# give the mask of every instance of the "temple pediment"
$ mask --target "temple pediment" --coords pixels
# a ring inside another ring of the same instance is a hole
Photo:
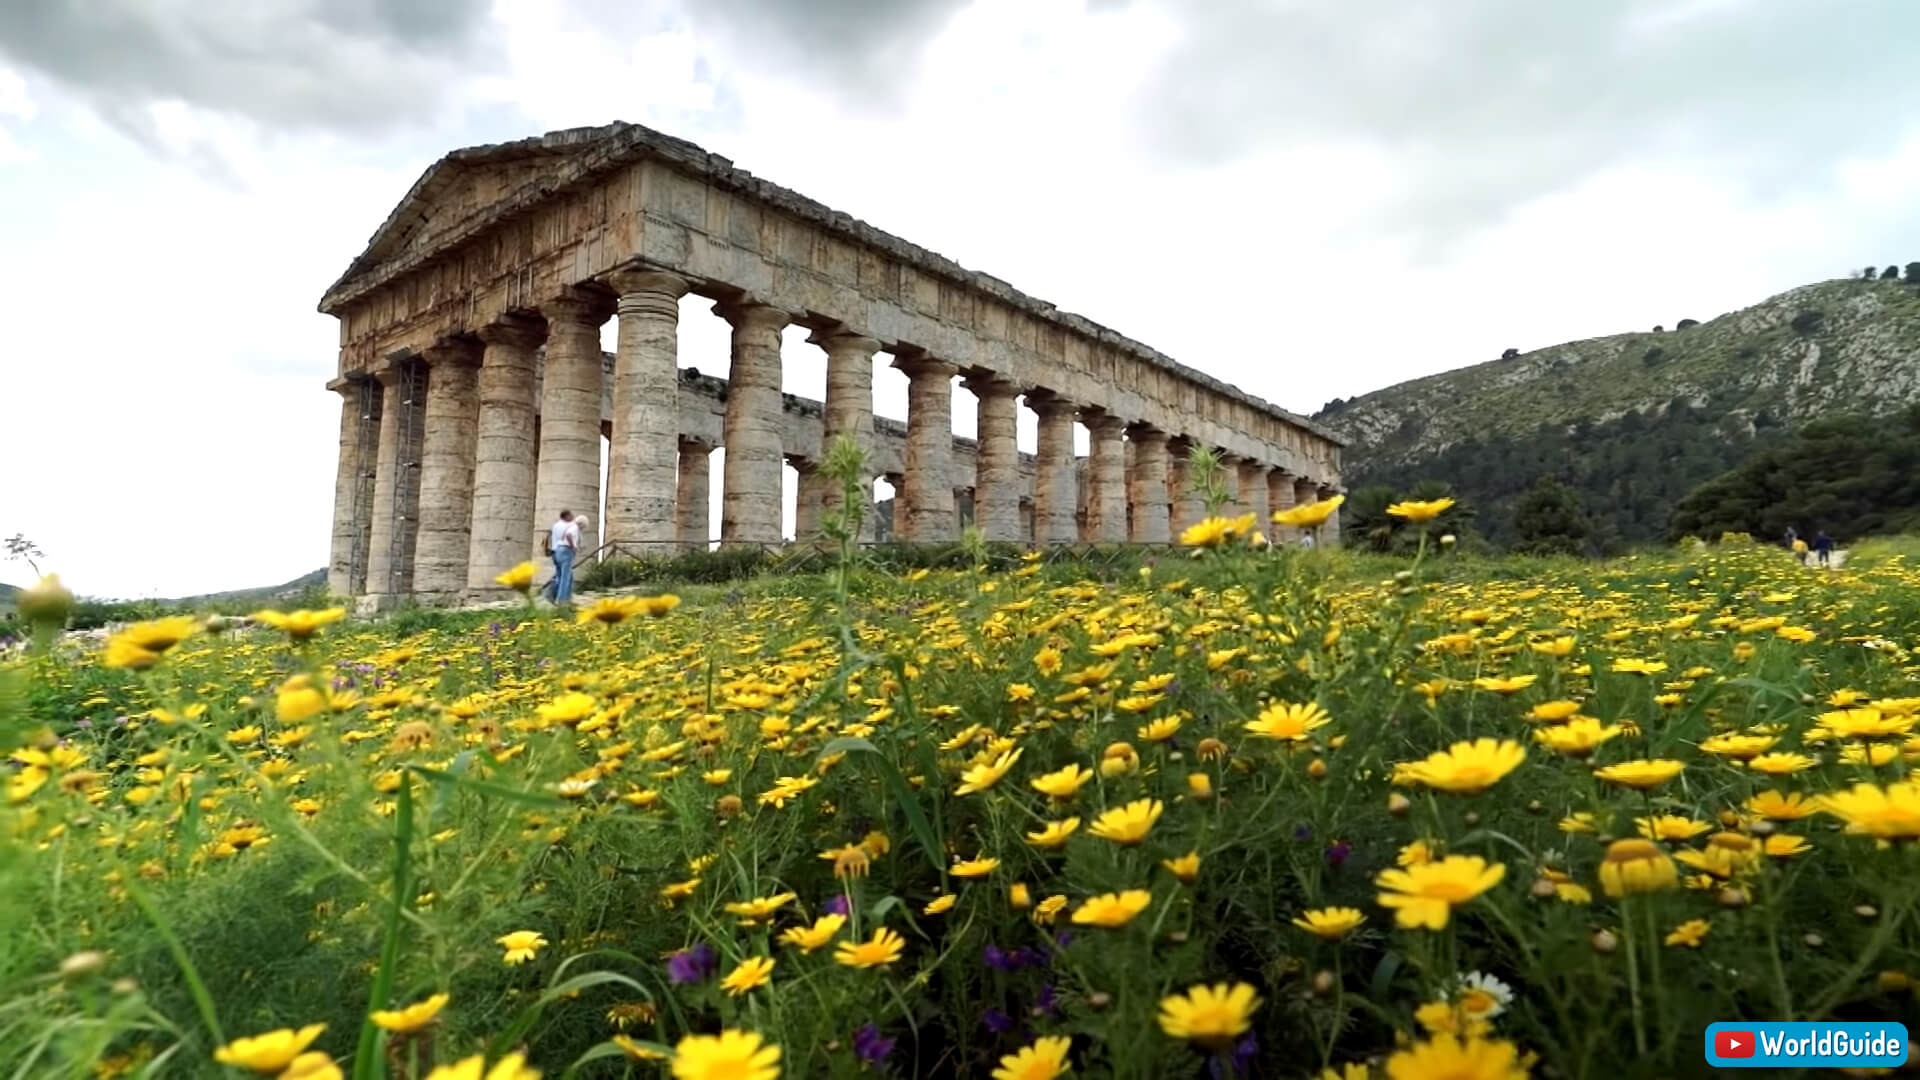
[[[448,245],[455,238],[499,221],[504,214],[535,205],[555,192],[619,163],[620,157],[610,151],[631,141],[632,124],[616,124],[603,127],[572,129],[509,143],[472,147],[448,153],[423,173],[370,239],[366,247],[323,297],[319,310],[330,313],[352,295],[354,282],[369,277],[388,263],[403,262]]]

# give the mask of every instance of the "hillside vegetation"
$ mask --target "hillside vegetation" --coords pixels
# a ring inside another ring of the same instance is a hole
[[[1445,480],[1479,509],[1478,527],[1496,543],[1512,543],[1512,502],[1544,475],[1552,475],[1576,492],[1594,519],[1600,546],[1661,537],[1674,504],[1698,485],[1738,465],[1807,421],[1834,414],[1886,415],[1920,399],[1920,290],[1910,281],[1850,279],[1804,286],[1702,324],[1683,319],[1675,329],[1622,334],[1553,346],[1409,382],[1328,406],[1315,417],[1349,437],[1344,469],[1350,487],[1380,484],[1406,489],[1423,479]]]

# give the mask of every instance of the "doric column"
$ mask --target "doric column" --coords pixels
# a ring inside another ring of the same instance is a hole
[[[1137,543],[1166,543],[1170,541],[1170,505],[1168,497],[1168,435],[1145,425],[1135,425],[1130,431],[1130,442],[1133,448],[1129,481],[1131,513],[1130,538]]]
[[[328,575],[328,593],[340,597],[351,597],[365,589],[372,495],[377,449],[381,394],[378,383],[364,376],[357,375],[330,380],[327,387],[341,395],[341,418],[337,464],[335,497]]]
[[[1294,480],[1295,494],[1295,505],[1301,505],[1310,504],[1318,501],[1317,486],[1310,480],[1304,477],[1299,477]]]
[[[884,532],[880,531],[876,520],[876,538],[889,543],[903,542],[899,532],[899,524],[902,518],[904,505],[905,478],[903,473],[886,473],[883,477],[894,492],[890,502],[888,523]]]
[[[1275,467],[1269,473],[1269,513],[1276,514],[1290,509],[1295,505],[1294,478],[1286,469]],[[1297,538],[1300,533],[1297,529],[1275,525],[1271,529],[1270,535],[1276,543]]]
[[[710,458],[714,446],[697,440],[682,438],[678,440],[678,467],[676,501],[676,542],[685,550],[708,551],[710,535]]]
[[[1096,543],[1108,544],[1125,542],[1127,537],[1125,447],[1123,437],[1125,422],[1120,418],[1097,410],[1082,410],[1081,421],[1090,431],[1089,483],[1089,539]]]
[[[957,535],[952,487],[953,433],[951,415],[952,380],[957,368],[922,352],[897,353],[893,364],[909,376],[908,425],[905,471],[904,515],[896,514],[896,530],[901,540],[916,543],[951,542]]]
[[[468,584],[479,402],[478,373],[482,358],[481,343],[461,336],[444,340],[424,354],[430,369],[426,398],[420,474],[419,517],[414,568],[414,592],[442,597],[457,596]]]
[[[1340,512],[1336,510],[1321,527],[1319,537],[1321,542],[1327,546],[1337,547],[1340,543]],[[1333,487],[1321,487],[1316,490],[1316,502],[1320,498],[1331,499],[1336,492]]]
[[[808,339],[827,353],[827,374],[822,452],[823,460],[838,437],[847,434],[861,450],[865,464],[861,487],[864,497],[858,541],[870,542],[874,539],[876,518],[873,502],[874,468],[872,393],[873,359],[881,344],[875,339],[842,329],[816,332]],[[839,515],[844,493],[838,481],[824,483],[822,514]]]
[[[537,436],[534,395],[535,373],[534,353],[546,334],[543,325],[534,318],[510,316],[477,331],[483,347],[477,383],[478,409],[467,585],[474,590],[496,590],[495,577],[528,558],[530,542],[538,552],[534,506]]]
[[[1018,505],[1019,527],[1019,542],[1030,545],[1035,542],[1035,531],[1034,506],[1032,500],[1028,498],[1020,501]]]
[[[962,383],[977,396],[977,455],[972,518],[988,542],[1015,542],[1022,539],[1019,516],[1019,457],[1017,445],[1017,386],[1007,380],[990,376],[973,376]]]
[[[1039,390],[1025,395],[1026,405],[1036,413],[1038,424],[1033,501],[1034,528],[1033,539],[1036,545],[1074,543],[1077,538],[1076,507],[1077,497],[1074,464],[1074,405],[1049,391]]]
[[[602,522],[598,521],[601,489],[600,421],[603,373],[599,328],[612,312],[612,304],[599,294],[571,288],[564,294],[544,302],[540,308],[548,323],[540,403],[541,420],[536,489],[536,521],[551,524],[564,509],[590,518],[582,530],[575,558],[584,559],[598,549]],[[539,551],[538,536],[529,538],[532,550]]]
[[[825,492],[832,486],[826,473],[813,461],[798,457],[788,459],[788,463],[794,468],[797,476],[796,491],[795,540],[802,541],[817,539],[822,533],[822,515],[825,503]]]
[[[401,597],[411,592],[414,547],[417,525],[419,455],[424,426],[425,366],[411,357],[394,361],[376,374],[382,384],[382,407],[371,519],[366,593]]]
[[[1242,457],[1238,466],[1240,477],[1240,513],[1252,513],[1254,517],[1254,528],[1264,528],[1267,520],[1267,467],[1249,457]]]
[[[617,295],[618,338],[612,389],[612,434],[610,446],[605,538],[621,543],[629,553],[652,556],[669,554],[677,538],[675,507],[679,425],[677,351],[678,303],[690,284],[678,275],[650,270],[622,270],[606,279]]]
[[[1177,438],[1169,441],[1168,454],[1167,485],[1169,502],[1169,534],[1175,540],[1188,527],[1200,521],[1204,516],[1204,503],[1193,488],[1189,465],[1189,456],[1194,447],[1192,442],[1184,438]]]
[[[788,312],[752,301],[721,303],[713,309],[732,325],[731,363],[725,408],[723,445],[726,451],[723,482],[721,542],[727,544],[760,545],[778,543],[782,540],[783,448],[780,426],[782,411],[781,330],[791,321]]]

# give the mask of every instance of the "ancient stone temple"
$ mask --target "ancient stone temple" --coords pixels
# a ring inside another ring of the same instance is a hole
[[[319,305],[341,323],[338,375],[328,385],[343,398],[328,586],[339,595],[437,600],[493,591],[493,577],[539,550],[541,532],[563,507],[591,514],[582,556],[608,549],[641,556],[707,546],[710,486],[721,485],[720,544],[781,544],[783,464],[798,472],[796,531],[804,540],[842,496],[818,469],[826,445],[844,433],[866,450],[869,471],[894,485],[893,539],[920,543],[954,540],[966,511],[988,540],[1035,544],[1167,542],[1200,512],[1185,477],[1188,452],[1206,446],[1223,455],[1239,510],[1261,514],[1340,491],[1339,440],[1328,431],[1116,333],[757,177],[694,145],[635,125],[618,124],[451,152],[422,176]],[[728,381],[680,370],[676,330],[683,296],[702,296],[732,328]],[[782,330],[803,325],[827,362],[827,400],[818,404],[782,394]],[[872,369],[880,353],[911,380],[905,425],[872,414]],[[950,410],[954,380],[978,398],[978,432],[956,440]],[[1037,454],[1016,449],[1018,407],[1038,414]],[[602,353],[601,327],[617,318],[617,351]],[[1075,424],[1088,429],[1090,456],[1075,458]],[[710,476],[709,454],[725,446],[723,476]],[[608,489],[600,490],[604,438]]]

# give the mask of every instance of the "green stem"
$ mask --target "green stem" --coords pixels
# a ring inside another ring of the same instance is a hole
[[[1644,1058],[1648,1049],[1644,1016],[1644,1008],[1641,992],[1634,913],[1632,907],[1634,901],[1623,899],[1621,903],[1621,925],[1627,959],[1632,1022],[1636,1051]]]
[[[218,1047],[226,1042],[210,993],[176,933],[158,912],[144,891],[129,878],[122,883],[129,895],[163,940],[170,955],[180,970],[202,1020]]]

